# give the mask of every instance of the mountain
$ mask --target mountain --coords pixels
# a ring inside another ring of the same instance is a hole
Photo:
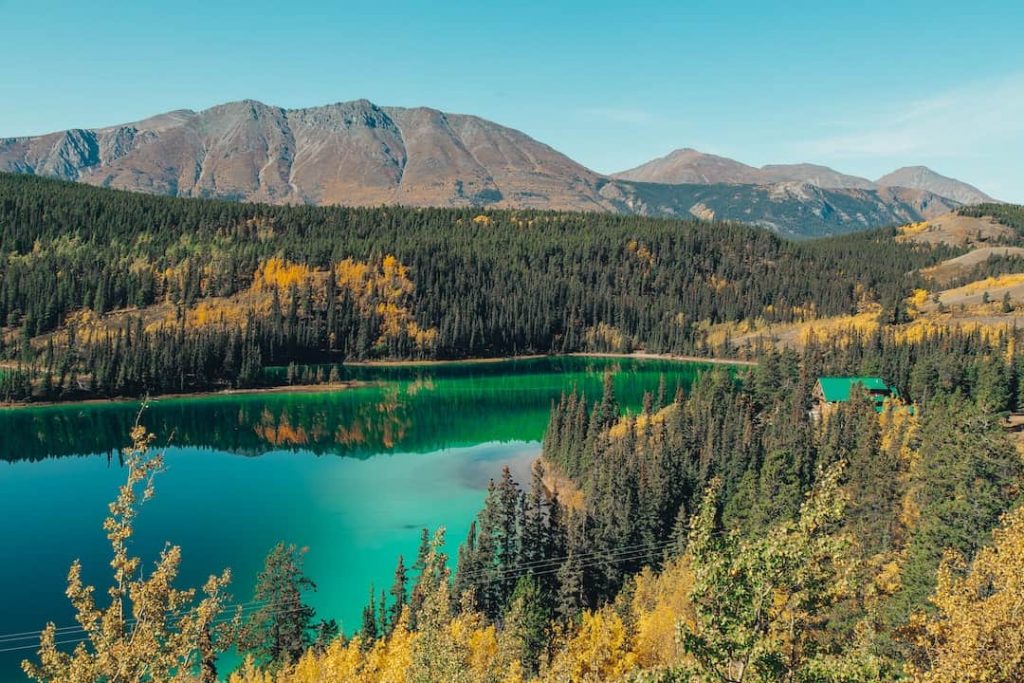
[[[44,175],[106,187],[185,197],[215,197],[280,204],[349,205],[467,206],[597,211],[663,216],[693,216],[755,223],[792,236],[829,234],[918,220],[949,211],[957,205],[924,190],[898,192],[874,188],[869,181],[808,164],[755,167],[693,150],[682,150],[615,177],[602,176],[521,132],[478,117],[423,108],[382,107],[365,100],[301,109],[286,109],[249,100],[218,105],[203,111],[177,110],[132,123],[96,129],[74,129],[40,136],[0,139],[0,171]]]
[[[873,189],[899,187],[928,191],[962,204],[970,204],[996,201],[970,184],[943,176],[923,166],[902,168],[874,181],[858,176],[847,175],[825,166],[805,163],[797,164],[772,164],[758,168],[724,157],[685,148],[628,170],[611,175],[617,179],[670,184],[693,183],[715,184],[732,183],[766,184],[796,182],[832,189],[837,188]]]
[[[611,175],[612,177],[625,180],[670,184],[711,184],[734,183],[753,184],[760,183],[759,170],[728,158],[705,153],[689,148],[676,150],[665,156],[651,161],[635,168]]]
[[[941,175],[924,166],[910,166],[901,168],[878,179],[876,183],[883,186],[894,186],[921,189],[952,199],[963,204],[972,204],[996,202],[993,198],[971,185],[961,181]]]
[[[741,184],[681,184],[631,183],[623,185],[610,184],[601,188],[602,195],[616,202],[622,211],[644,215],[702,219],[751,223],[791,237],[811,237],[853,232],[883,226],[916,222],[947,213],[960,204],[926,191],[904,188],[881,188],[872,190],[856,188],[829,189],[795,181],[765,185]]]
[[[363,100],[291,111],[253,101],[229,103],[200,112],[178,111],[134,123],[93,130],[78,129],[36,137],[0,140],[0,170],[34,173],[110,187],[189,197],[225,197],[264,202],[373,205],[387,203],[448,206],[480,204],[570,209],[606,210],[597,193],[598,176],[567,157],[517,131],[472,116],[449,114],[426,108],[384,108]]]
[[[877,187],[869,179],[843,174],[827,167],[813,164],[782,164],[768,165],[758,168],[724,157],[706,153],[690,148],[684,148],[626,171],[615,173],[612,177],[624,180],[673,184],[693,183],[704,184],[738,183],[749,184],[766,184],[792,182],[806,183],[826,188],[848,188],[871,189]]]
[[[803,182],[825,188],[842,188],[873,189],[877,186],[866,178],[841,173],[825,166],[806,163],[798,164],[778,164],[762,166],[759,170],[762,177],[762,182]]]

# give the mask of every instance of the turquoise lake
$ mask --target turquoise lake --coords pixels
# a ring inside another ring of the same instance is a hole
[[[165,447],[166,469],[156,480],[156,497],[142,508],[132,549],[150,564],[167,541],[183,548],[180,585],[198,586],[210,574],[231,567],[234,602],[247,602],[266,553],[279,541],[307,547],[306,572],[319,586],[308,598],[320,617],[336,619],[346,634],[356,629],[371,585],[388,588],[397,556],[415,557],[421,528],[447,528],[449,552],[453,557],[484,497],[487,483],[508,464],[523,482],[539,452],[552,401],[575,387],[597,398],[605,371],[614,371],[617,397],[624,407],[638,409],[644,390],[654,392],[664,374],[669,398],[678,386],[687,387],[708,365],[655,360],[556,357],[502,362],[344,368],[343,379],[365,380],[366,385],[337,391],[221,395],[161,399],[151,403],[141,420]],[[86,581],[105,588],[109,575],[109,546],[100,526],[124,473],[117,456],[139,411],[137,402],[0,409],[0,518],[5,526],[0,561],[0,683],[24,680],[17,664],[34,653],[33,640],[10,634],[38,631],[48,620],[60,627],[74,625],[73,613],[63,593],[69,564],[80,557]]]

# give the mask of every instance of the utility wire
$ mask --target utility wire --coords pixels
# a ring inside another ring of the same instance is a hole
[[[8,634],[0,636],[0,645],[10,642],[34,638],[38,637],[43,629],[39,630]],[[270,601],[250,601],[243,603],[235,603],[224,606],[223,610],[236,610],[240,608],[244,611],[258,608],[263,606]],[[56,628],[54,632],[61,637],[77,632],[83,632],[88,630],[80,625],[78,625]],[[125,620],[125,625],[131,625],[137,622],[133,619]]]
[[[69,639],[55,642],[55,646],[74,644],[87,641],[91,636],[87,634],[74,636]],[[7,648],[0,649],[0,653],[10,652],[29,649],[39,649],[40,644],[30,644]],[[271,610],[269,615],[276,616],[303,611],[309,608],[304,606],[299,608],[294,608],[282,610]],[[236,615],[224,615],[210,621],[211,625],[217,625],[233,621]]]
[[[465,575],[470,578],[481,578],[485,581],[495,581],[523,576],[541,576],[554,574],[561,570],[561,561],[569,559],[587,558],[578,565],[580,569],[596,567],[608,562],[615,564],[635,560],[652,559],[675,543],[670,541],[649,546],[645,544],[621,548],[612,553],[600,551],[549,559],[494,572],[485,571]],[[249,611],[249,617],[266,606],[256,601],[225,608],[224,612],[231,611],[235,613],[212,620],[210,624],[220,624],[232,621],[238,616],[238,610]],[[54,642],[56,646],[74,644],[88,640],[90,635],[77,636],[72,632],[61,633],[61,637],[74,636],[66,640]],[[0,649],[0,653],[39,648],[38,643]],[[268,617],[303,611],[306,607],[285,610],[270,610]],[[39,632],[24,634],[30,637],[38,637]],[[555,562],[558,566],[543,566]],[[65,629],[73,629],[76,627],[65,627]],[[78,627],[79,632],[86,630]]]

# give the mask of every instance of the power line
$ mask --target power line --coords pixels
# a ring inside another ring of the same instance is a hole
[[[607,562],[615,564],[633,560],[652,559],[675,542],[669,541],[649,546],[645,544],[621,548],[612,553],[595,552],[561,557],[533,563],[537,567],[520,566],[492,573],[487,571],[468,575],[472,578],[480,577],[487,582],[523,576],[541,576],[554,574],[561,570],[560,566],[543,567],[543,564],[573,558],[588,556],[587,560],[579,564],[580,569],[595,567]],[[239,615],[239,611],[250,611],[249,617],[267,605],[254,601],[250,603],[242,603],[234,606],[234,614],[227,614],[211,621],[211,625],[231,622]],[[54,646],[73,644],[86,641],[91,637],[87,634],[56,642]],[[38,643],[0,649],[0,653],[39,648]],[[271,610],[269,616],[276,616],[306,610],[307,606],[285,610]],[[74,633],[63,633],[62,636],[70,636]]]
[[[75,636],[69,639],[55,642],[55,646],[74,644],[85,642],[92,637],[86,633],[85,635]],[[32,644],[0,649],[0,653],[4,653],[32,649],[39,649],[42,645],[34,643]],[[283,610],[272,610],[269,614],[273,616],[278,616],[291,613],[300,612],[310,608],[306,606],[294,608]],[[210,625],[217,625],[230,622],[234,620],[237,615],[225,615],[211,620]]]
[[[537,560],[502,569],[485,569],[461,575],[459,578],[489,582],[528,576],[542,576],[554,574],[561,570],[561,564],[571,559],[580,561],[578,569],[592,568],[607,563],[615,564],[637,560],[652,559],[674,545],[675,541],[670,540],[652,544],[638,544],[620,547],[611,552],[599,550]],[[250,616],[267,606],[268,601],[250,601],[224,606],[223,612],[233,612],[213,620],[211,624],[227,623],[249,611]],[[80,636],[75,635],[88,630],[80,626],[67,626],[55,630],[61,637],[76,636],[67,640],[55,642],[55,646],[83,642],[89,638],[88,634]],[[41,631],[0,635],[0,644],[10,643],[40,637]],[[36,648],[36,643],[7,648],[0,648],[0,653]],[[307,609],[303,607],[294,610],[270,611],[271,616]],[[125,625],[134,624],[136,620],[128,620]]]
[[[641,550],[663,550],[672,546],[675,541],[664,541],[649,545],[645,543],[619,547],[611,552],[598,550],[531,561],[503,569],[485,569],[463,574],[459,577],[468,579],[485,578],[490,579],[501,578],[505,575],[523,575],[534,572],[529,570],[542,570],[571,559],[589,560],[594,559],[601,561],[605,559],[613,559],[622,554],[628,554]],[[38,630],[0,635],[0,644],[38,637],[43,629]],[[246,601],[248,602],[230,604],[223,607],[224,611],[235,610],[240,607],[244,610],[250,610],[265,604],[269,601]],[[56,628],[55,633],[65,636],[88,630],[79,625]],[[581,566],[590,567],[600,563],[584,562]],[[126,620],[126,625],[134,624],[136,620]]]
[[[631,551],[628,555],[606,558],[594,558],[594,561],[586,562],[579,565],[579,569],[596,567],[601,565],[605,559],[608,559],[614,564],[631,560],[652,559],[657,556],[660,550],[656,548],[649,550],[637,550]],[[522,576],[540,576],[554,574],[561,571],[561,566],[557,566],[539,571],[515,571],[507,576],[500,576],[484,577],[484,581],[495,581],[507,578],[518,578]]]
[[[534,568],[542,569],[553,564],[560,564],[570,559],[601,560],[607,558],[613,558],[618,555],[643,550],[664,550],[673,546],[676,542],[672,540],[651,544],[642,543],[631,546],[621,546],[612,551],[599,550],[543,559],[516,565],[503,569],[484,569],[459,575],[463,578],[475,578],[481,576],[488,577],[503,573],[516,573],[523,569],[528,570]]]
[[[38,637],[44,629],[40,629],[35,631],[30,631],[19,633],[6,634],[0,637],[0,644],[10,642]],[[250,601],[243,603],[235,603],[224,606],[223,610],[236,610],[240,608],[244,611],[256,609],[269,603],[269,601]],[[78,632],[83,632],[89,630],[80,625],[75,625],[57,628],[53,631],[62,637]],[[125,620],[125,625],[131,625],[137,622],[133,619]]]

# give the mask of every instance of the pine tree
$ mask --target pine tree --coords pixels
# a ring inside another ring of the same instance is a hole
[[[296,661],[313,640],[310,624],[316,611],[303,601],[303,592],[317,589],[315,583],[303,573],[303,563],[305,550],[279,543],[271,550],[266,559],[264,569],[259,573],[253,599],[261,606],[247,617],[239,635],[239,646],[241,651],[254,656],[259,662],[279,664]]]
[[[363,607],[360,633],[360,637],[367,643],[371,643],[377,639],[381,632],[377,619],[378,615],[376,603],[376,594],[374,586],[371,584],[369,591],[369,598],[368,603]]]
[[[408,584],[408,579],[403,557],[399,555],[394,575],[394,579],[390,590],[391,602],[386,623],[386,629],[389,634],[398,622],[402,612],[408,602],[407,588]]]

